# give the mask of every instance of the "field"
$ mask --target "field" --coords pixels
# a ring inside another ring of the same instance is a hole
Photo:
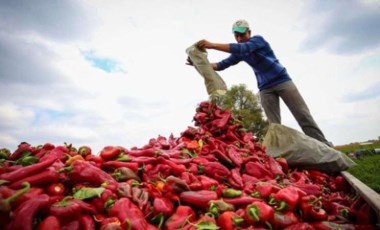
[[[373,143],[372,145],[362,146],[358,143],[351,144],[342,146],[337,146],[336,149],[343,152],[347,154],[359,150],[365,150],[363,155],[357,159],[353,159],[358,165],[348,170],[349,172],[361,181],[374,190],[378,193],[380,193],[380,171],[378,168],[380,164],[380,154],[374,154],[371,150],[375,148],[380,148],[380,141],[370,141]]]

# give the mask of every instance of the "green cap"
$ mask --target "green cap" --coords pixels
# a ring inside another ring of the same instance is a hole
[[[241,19],[237,21],[233,24],[232,30],[233,32],[244,33],[249,29],[249,25],[247,21],[242,19]]]

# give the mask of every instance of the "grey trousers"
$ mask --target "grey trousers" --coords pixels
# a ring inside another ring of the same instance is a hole
[[[269,122],[281,124],[280,102],[279,99],[281,98],[287,106],[295,118],[298,123],[305,134],[322,142],[329,146],[333,145],[328,141],[327,141],[324,135],[314,120],[305,102],[294,83],[291,81],[287,81],[285,82],[270,88],[260,91],[260,98],[262,106]]]

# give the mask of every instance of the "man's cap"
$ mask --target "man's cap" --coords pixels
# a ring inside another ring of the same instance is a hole
[[[244,33],[249,29],[249,25],[247,21],[242,19],[241,19],[237,21],[233,24],[232,30],[233,32]]]

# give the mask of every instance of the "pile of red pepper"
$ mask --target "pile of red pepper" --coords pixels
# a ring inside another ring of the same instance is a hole
[[[230,110],[224,110],[211,102],[199,103],[194,116],[194,126],[189,126],[177,139],[172,135],[168,138],[161,136],[152,139],[141,148],[133,147],[129,149],[121,146],[106,146],[97,154],[92,154],[90,146],[83,146],[76,148],[68,144],[57,146],[49,143],[35,147],[23,141],[12,154],[8,149],[0,149],[0,227],[5,230],[30,229],[44,230],[49,229],[103,229],[163,229],[167,230],[182,229],[358,229],[376,229],[376,216],[373,210],[348,184],[343,177],[312,170],[300,170],[289,168],[284,158],[274,158],[266,154],[265,150],[250,133],[245,131],[239,121],[233,117]]]

